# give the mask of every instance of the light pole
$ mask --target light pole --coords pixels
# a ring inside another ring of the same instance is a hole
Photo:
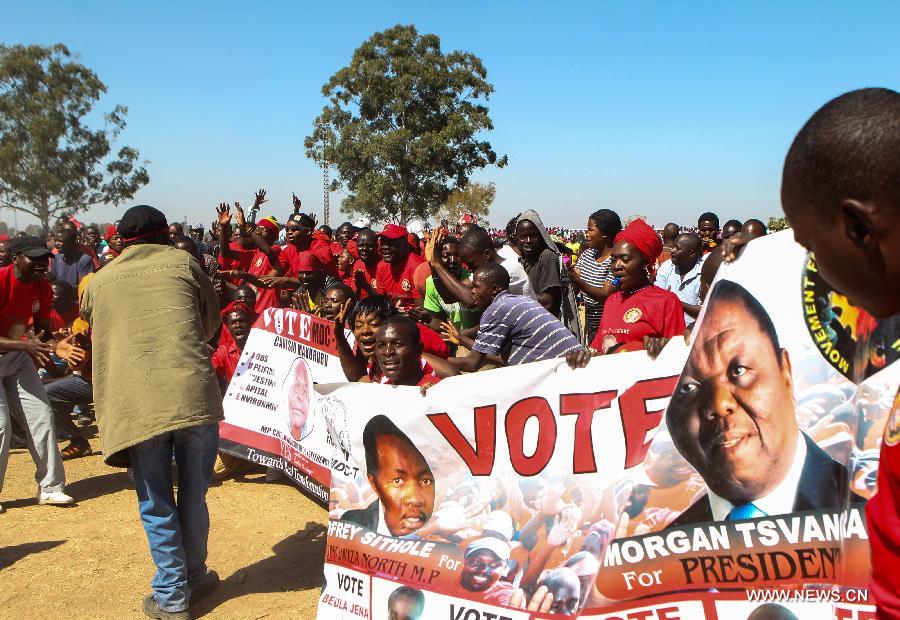
[[[327,226],[329,223],[330,210],[329,197],[329,179],[327,162],[323,161],[323,214],[324,222]]]

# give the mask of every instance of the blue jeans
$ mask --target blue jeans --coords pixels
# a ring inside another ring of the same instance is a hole
[[[209,531],[209,515],[205,499],[218,447],[218,424],[214,423],[168,432],[129,448],[142,523],[148,538],[151,555],[158,570],[151,583],[156,601],[162,610],[172,612],[183,611],[189,607],[191,587],[202,583],[206,575],[207,544]],[[173,453],[178,471],[178,492],[176,501],[172,479],[172,459]]]

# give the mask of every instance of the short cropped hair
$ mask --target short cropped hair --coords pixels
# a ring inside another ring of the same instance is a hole
[[[817,207],[828,217],[836,214],[840,201],[849,198],[865,201],[881,199],[900,206],[900,93],[886,88],[866,88],[848,92],[828,102],[812,115],[796,136],[786,156],[783,175],[783,186],[802,197],[804,202]]]
[[[406,331],[413,345],[417,346],[421,345],[421,334],[416,323],[409,318],[399,314],[395,314],[384,319],[378,329],[384,329],[389,326],[402,326]]]
[[[510,277],[508,271],[500,264],[490,262],[483,265],[477,269],[474,277],[480,277],[486,279],[488,282],[502,290],[508,290],[510,285]]]
[[[601,209],[592,213],[589,218],[595,225],[606,237],[613,238],[622,230],[622,223],[618,214],[611,210],[607,209]]]
[[[373,295],[367,297],[359,302],[353,310],[349,318],[351,327],[355,322],[356,318],[360,316],[373,315],[377,315],[382,321],[398,313],[397,309],[393,306],[388,298],[382,295]]]
[[[711,221],[715,223],[716,227],[719,227],[719,219],[717,215],[711,212],[703,212],[698,218],[698,224],[703,221]]]
[[[348,299],[356,301],[356,295],[352,288],[342,282],[334,282],[326,288],[324,292],[334,289],[341,291]]]
[[[424,607],[425,601],[424,593],[420,590],[409,586],[401,586],[392,591],[388,599],[388,604],[389,610],[393,605],[395,600],[402,597],[407,598],[414,602],[419,609],[420,613]]]
[[[757,323],[761,330],[768,338],[773,348],[779,367],[781,367],[781,349],[775,327],[768,313],[762,305],[746,288],[735,282],[728,280],[720,280],[712,289],[707,302],[710,307],[720,302],[736,302],[742,304]]]
[[[489,249],[493,248],[493,241],[487,231],[483,227],[475,226],[465,233],[460,240],[460,245],[466,247],[470,248],[477,252],[483,252]]]
[[[362,440],[365,454],[365,458],[367,473],[373,475],[379,471],[380,465],[378,461],[378,457],[376,443],[377,436],[391,436],[396,437],[409,445],[412,450],[419,454],[423,461],[427,462],[422,454],[405,433],[404,433],[385,415],[380,414],[371,418],[364,427]]]

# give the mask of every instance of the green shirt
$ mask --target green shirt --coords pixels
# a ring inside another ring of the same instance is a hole
[[[423,306],[427,310],[433,312],[444,312],[452,324],[458,329],[464,329],[479,325],[479,310],[463,306],[460,302],[448,303],[442,299],[434,283],[433,275],[426,278],[426,288]],[[463,268],[459,279],[465,281],[470,277],[470,273]]]

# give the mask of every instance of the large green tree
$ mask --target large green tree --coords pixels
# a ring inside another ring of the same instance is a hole
[[[0,207],[13,209],[37,217],[46,229],[53,217],[82,211],[100,202],[117,204],[132,197],[140,187],[149,182],[148,172],[136,149],[124,145],[111,157],[112,145],[126,125],[127,107],[118,105],[102,116],[103,126],[93,130],[86,122],[95,105],[106,90],[106,86],[92,70],[72,60],[72,54],[63,44],[47,47],[32,45],[0,46]]]
[[[315,121],[313,133],[304,140],[308,155],[320,165],[334,166],[340,178],[331,184],[335,191],[343,186],[348,192],[341,205],[345,213],[366,216],[376,221],[405,222],[413,218],[426,219],[436,214],[453,190],[465,188],[472,172],[492,164],[505,166],[507,158],[498,156],[482,134],[494,128],[484,103],[495,89],[486,79],[487,72],[479,57],[463,51],[442,52],[439,37],[433,34],[419,34],[414,26],[399,25],[373,35],[354,52],[350,65],[337,71],[321,89],[329,101]]]
[[[441,218],[455,225],[466,214],[471,214],[476,216],[481,220],[485,219],[488,215],[496,194],[496,188],[494,183],[483,183],[471,182],[463,188],[452,191],[437,214]]]

